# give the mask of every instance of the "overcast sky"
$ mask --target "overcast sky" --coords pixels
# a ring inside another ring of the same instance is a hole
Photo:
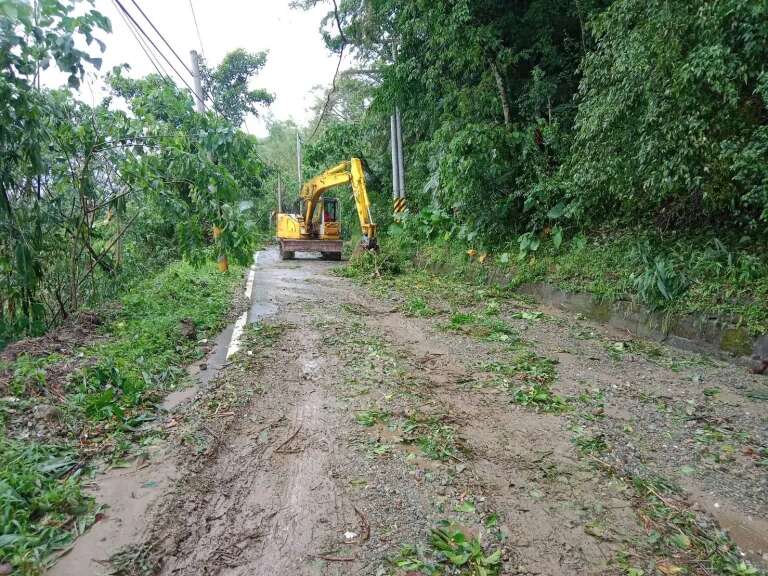
[[[318,30],[327,7],[321,6],[306,12],[289,8],[289,0],[192,0],[200,28],[205,56],[209,64],[217,64],[227,52],[240,47],[252,52],[269,50],[267,65],[252,86],[270,90],[277,97],[270,111],[279,119],[293,118],[301,124],[309,120],[308,107],[314,101],[310,94],[313,86],[330,84],[338,59],[326,49]],[[182,58],[188,61],[190,49],[201,50],[190,7],[190,0],[135,0]],[[123,62],[131,66],[130,76],[141,76],[154,72],[154,68],[110,0],[96,0],[95,7],[112,21],[113,33],[103,38],[106,43],[102,73]],[[121,0],[149,34],[152,30],[142,19],[131,0]],[[263,122],[249,117],[247,124],[251,131],[260,135],[265,135]],[[91,81],[96,99],[100,99],[103,86],[97,81]],[[85,86],[82,92],[85,99],[90,99],[90,90]],[[174,62],[179,72],[186,74],[179,64]]]

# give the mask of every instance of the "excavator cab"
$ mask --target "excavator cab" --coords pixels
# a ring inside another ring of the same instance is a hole
[[[329,197],[321,199],[321,209],[320,214],[321,218],[320,227],[320,239],[327,240],[339,240],[341,236],[339,216],[339,203],[337,198]]]

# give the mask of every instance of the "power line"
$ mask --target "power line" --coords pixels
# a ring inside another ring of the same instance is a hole
[[[150,25],[155,32],[169,49],[172,53],[187,71],[191,75],[193,75],[192,71],[187,65],[185,61],[181,59],[181,58],[166,39],[163,35],[149,18],[139,5],[136,0],[131,0],[133,4],[138,10],[145,19]]]
[[[334,13],[336,22],[342,42],[339,53],[339,57],[334,75],[332,81],[332,85],[328,93],[319,118],[309,139],[312,140],[315,136],[326,115],[333,95],[336,90],[336,84],[344,55],[344,52],[348,42],[343,30],[341,23],[341,19],[339,14],[337,1],[333,0]]]
[[[189,3],[196,30],[201,50],[201,54],[205,57],[205,52],[198,22],[193,4],[193,0],[189,0]]]
[[[332,81],[332,85],[327,94],[327,96],[319,118],[309,139],[312,140],[315,136],[327,113],[332,97],[337,89],[336,84],[338,77],[344,54],[345,45],[343,44],[340,51],[336,69]]]
[[[129,13],[120,0],[114,0],[114,1],[122,11],[133,23],[156,51],[163,59],[193,95],[200,97],[181,74],[178,71],[165,54],[160,50],[152,39],[136,21],[130,12]],[[206,108],[204,101],[203,103],[204,108]]]
[[[125,15],[119,8],[114,0],[113,0],[113,4],[124,22],[131,33],[136,40],[140,47],[148,58],[158,74],[161,78],[169,79],[167,72],[163,69],[161,72],[162,65],[156,61],[156,58],[148,48],[145,42],[137,32]]]
[[[204,109],[210,108],[205,103],[206,98],[204,90],[199,95],[196,89],[189,84],[147,34],[125,8],[119,0],[113,0],[119,4],[122,10],[131,20],[181,80],[190,91],[202,101]],[[136,0],[130,0],[147,21],[155,32],[161,39],[184,68],[194,78],[194,73],[166,39],[139,5]],[[212,109],[221,115],[221,112],[217,109],[213,99],[209,97],[210,102]]]
[[[170,81],[170,76],[164,68],[161,62],[152,56],[152,50],[146,45],[147,40],[155,51],[168,65],[194,96],[198,93],[193,89],[146,32],[125,7],[120,0],[112,0],[117,8],[119,13],[156,70],[161,77],[165,77]],[[131,0],[157,34],[190,74],[194,76],[188,67],[135,1]],[[266,165],[280,172],[280,167],[263,157],[254,150],[254,155]],[[223,118],[223,114],[218,110],[212,100],[213,111]],[[204,108],[208,108],[205,103],[203,96],[200,96]],[[250,131],[246,123],[246,131],[250,136]],[[144,39],[140,38],[143,34]]]

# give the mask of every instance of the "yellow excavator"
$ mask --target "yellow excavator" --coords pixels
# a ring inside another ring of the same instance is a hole
[[[301,214],[294,214],[278,212],[276,219],[277,231],[281,259],[293,259],[296,252],[320,252],[324,259],[340,261],[342,252],[341,226],[337,198],[322,197],[329,190],[340,185],[351,184],[362,234],[360,247],[365,250],[377,250],[377,228],[372,218],[361,159],[353,158],[333,167],[304,183],[300,192]]]

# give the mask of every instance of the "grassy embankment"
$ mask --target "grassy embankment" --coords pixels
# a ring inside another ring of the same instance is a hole
[[[540,241],[534,250],[521,251],[516,244],[486,254],[480,250],[471,258],[466,252],[473,247],[457,242],[419,242],[401,239],[384,239],[380,265],[415,272],[439,271],[442,280],[450,277],[481,284],[501,274],[508,279],[511,289],[530,282],[547,282],[569,292],[590,294],[602,301],[632,300],[652,310],[677,315],[691,314],[719,318],[743,327],[752,335],[768,334],[768,251],[754,245],[738,248],[735,241],[729,245],[712,238],[687,238],[666,240],[646,232],[629,231],[581,236],[563,242],[557,250],[552,241]]]
[[[242,280],[242,268],[234,267],[228,275],[219,274],[213,265],[197,268],[178,262],[127,290],[116,305],[106,306],[105,321],[93,338],[68,355],[53,352],[37,357],[23,354],[0,367],[8,385],[0,402],[0,565],[25,575],[41,573],[54,553],[65,548],[95,520],[99,505],[82,491],[82,483],[93,471],[95,461],[118,466],[127,456],[139,453],[162,433],[144,424],[157,418],[159,403],[167,392],[185,384],[184,365],[206,353],[200,340],[213,337],[226,321],[234,289]]]

